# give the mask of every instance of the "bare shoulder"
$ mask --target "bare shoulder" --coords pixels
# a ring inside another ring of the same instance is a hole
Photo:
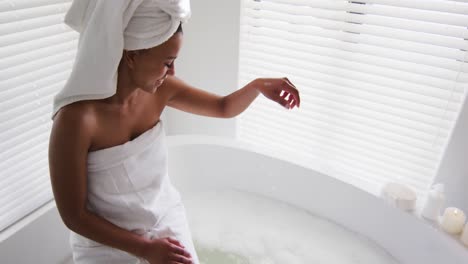
[[[64,106],[64,107],[59,110],[54,119],[50,137],[50,148],[71,147],[78,149],[87,151],[91,144],[96,128],[96,117],[92,107],[85,102],[79,102]]]
[[[166,80],[164,82],[158,89],[158,96],[164,95],[162,96],[167,100],[165,101],[170,101],[174,96],[188,87],[190,86],[182,80],[174,76],[168,76]]]

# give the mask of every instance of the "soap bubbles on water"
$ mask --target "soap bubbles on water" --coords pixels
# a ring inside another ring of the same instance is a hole
[[[331,222],[286,204],[250,194],[231,191],[223,192],[206,192],[187,195],[184,200],[186,205],[189,222],[200,259],[201,264],[302,264],[306,263],[349,264],[394,264],[398,262],[384,250],[365,238]]]

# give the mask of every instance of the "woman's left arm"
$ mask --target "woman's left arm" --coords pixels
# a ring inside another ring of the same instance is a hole
[[[170,90],[171,95],[168,102],[168,105],[177,109],[187,112],[205,116],[225,118],[232,118],[243,112],[256,98],[261,93],[266,97],[278,103],[288,109],[300,106],[300,98],[298,90],[295,87],[287,78],[260,78],[254,80],[242,88],[226,96],[220,96],[192,87],[175,77],[171,76],[166,79],[164,85],[165,89]]]

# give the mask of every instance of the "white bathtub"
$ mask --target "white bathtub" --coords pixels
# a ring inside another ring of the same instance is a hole
[[[207,190],[237,189],[255,193],[289,203],[335,222],[367,237],[385,249],[403,264],[468,264],[468,250],[454,239],[414,216],[388,206],[381,200],[376,197],[349,185],[311,170],[271,157],[258,150],[253,150],[234,141],[215,137],[187,136],[169,136],[169,166],[171,179],[181,192],[183,197],[186,193]],[[53,201],[38,213],[30,216],[22,229],[0,243],[0,263],[31,263],[48,264],[55,263],[59,264],[68,263],[65,259],[70,257],[70,249],[68,243],[68,230],[64,227]],[[48,243],[43,243],[44,237],[48,237]],[[23,248],[27,248],[28,254],[24,254]]]
[[[235,141],[223,138],[200,136],[168,136],[169,152],[169,171],[173,182],[182,194],[210,190],[235,189],[255,193],[291,204],[339,224],[372,240],[403,264],[468,264],[468,249],[454,239],[415,216],[386,205],[382,200],[353,186],[301,166],[280,160],[269,155],[264,151],[255,149]]]

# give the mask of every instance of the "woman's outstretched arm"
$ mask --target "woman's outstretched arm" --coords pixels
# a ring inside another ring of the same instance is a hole
[[[160,88],[168,91],[171,95],[169,98],[168,105],[177,109],[187,112],[195,114],[213,117],[228,118],[234,117],[238,115],[248,108],[251,103],[256,99],[259,94],[262,94],[269,99],[278,103],[288,109],[300,106],[300,98],[298,90],[295,87],[287,78],[260,78],[254,80],[242,88],[226,96],[221,96],[198,89],[187,84],[176,77],[170,76]]]

